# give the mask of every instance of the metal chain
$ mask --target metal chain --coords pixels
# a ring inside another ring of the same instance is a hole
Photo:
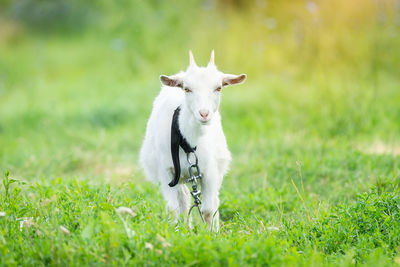
[[[188,216],[190,217],[191,212],[194,207],[197,207],[200,216],[204,224],[206,222],[205,221],[201,212],[200,207],[201,202],[200,198],[201,192],[198,188],[198,180],[202,178],[202,175],[199,168],[198,164],[198,160],[197,156],[195,152],[189,152],[191,153],[187,153],[187,161],[189,164],[188,170],[189,174],[189,178],[186,181],[186,183],[192,183],[192,189],[191,194],[194,199],[194,205],[192,205],[188,212]],[[190,159],[190,154],[193,154],[194,156],[195,161],[193,163]]]

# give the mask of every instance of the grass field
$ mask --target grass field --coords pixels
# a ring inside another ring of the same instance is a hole
[[[33,23],[3,17],[0,36],[0,265],[51,265],[92,266],[129,265],[162,266],[166,265],[233,266],[255,265],[272,266],[400,266],[400,28],[393,8],[396,1],[385,1],[383,6],[360,0],[350,4],[343,0],[331,6],[324,1],[262,4],[239,11],[244,1],[223,1],[215,7],[204,6],[203,1],[183,5],[180,10],[155,0],[151,4],[135,1],[123,5],[102,3],[98,8],[104,16],[95,18],[82,29],[44,29]],[[164,202],[157,186],[146,181],[137,163],[138,153],[153,100],[160,88],[158,75],[176,73],[188,65],[187,52],[192,47],[198,64],[206,64],[211,49],[216,48],[216,64],[225,72],[249,74],[245,84],[225,89],[221,109],[224,129],[233,158],[229,174],[225,177],[221,192],[221,229],[219,233],[209,233],[198,220],[191,232],[180,222],[177,227],[169,222]],[[117,212],[118,207],[130,207],[136,216]],[[334,14],[329,12],[333,7],[341,11]]]

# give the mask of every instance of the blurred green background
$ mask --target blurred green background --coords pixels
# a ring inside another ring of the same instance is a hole
[[[244,86],[229,88],[225,91],[222,108],[224,123],[230,146],[238,158],[245,151],[261,148],[260,154],[252,154],[262,158],[275,153],[267,150],[274,142],[290,146],[291,142],[309,143],[313,145],[332,142],[369,151],[375,150],[399,154],[400,112],[399,74],[400,66],[400,2],[359,0],[351,1],[274,1],[214,0],[192,1],[94,1],[40,0],[7,1],[1,0],[0,16],[0,167],[26,179],[43,176],[59,176],[69,172],[86,175],[111,176],[116,173],[131,174],[136,172],[137,152],[144,134],[145,122],[151,109],[151,102],[159,90],[158,75],[172,74],[187,67],[188,61],[187,50],[192,49],[199,64],[207,64],[211,49],[216,50],[216,62],[222,71],[233,73],[248,73],[248,81]],[[271,163],[261,161],[259,169]]]
[[[103,264],[183,264],[221,264],[308,264],[342,266],[367,261],[372,267],[400,263],[399,245],[400,117],[400,0],[271,1],[253,0],[140,1],[48,0],[0,0],[0,174],[10,169],[11,177],[27,182],[26,186],[14,183],[12,196],[0,194],[4,219],[0,218],[0,258],[8,256],[9,263],[34,265],[40,263],[67,265],[92,262]],[[183,229],[177,232],[167,221],[163,201],[158,188],[146,182],[136,161],[153,101],[160,89],[159,74],[175,74],[188,66],[188,49],[193,50],[197,63],[202,66],[208,62],[211,50],[215,49],[217,66],[226,73],[247,73],[246,84],[224,88],[221,109],[224,130],[234,159],[221,190],[221,235],[213,235],[204,231],[187,232]],[[127,224],[139,234],[132,239],[127,237],[114,210],[120,206],[133,206],[139,215]],[[35,217],[37,226],[45,237],[34,231],[21,231],[15,217]],[[157,245],[158,233],[169,239],[171,247],[162,247],[162,256],[149,249],[146,241]],[[68,235],[58,229],[62,224],[72,232]]]

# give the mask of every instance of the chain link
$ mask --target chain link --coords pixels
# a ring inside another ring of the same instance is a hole
[[[198,210],[201,218],[203,222],[205,222],[200,209],[201,200],[200,199],[201,192],[198,188],[198,182],[202,177],[198,164],[198,160],[197,156],[195,152],[189,152],[191,153],[187,153],[187,161],[189,164],[188,170],[189,174],[189,178],[186,181],[186,183],[191,183],[192,185],[192,189],[191,194],[194,199],[194,205],[190,208],[188,212],[188,216],[190,216],[191,212],[194,207],[197,207]],[[194,163],[191,159],[191,154],[195,155],[194,156]]]

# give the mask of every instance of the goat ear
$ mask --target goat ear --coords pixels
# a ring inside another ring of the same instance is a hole
[[[222,85],[225,86],[230,85],[239,84],[244,82],[246,78],[246,74],[235,75],[229,74],[225,74],[222,81]]]
[[[173,76],[160,75],[160,80],[162,84],[167,86],[174,87],[178,87],[182,88],[183,86],[183,81],[179,77]]]

